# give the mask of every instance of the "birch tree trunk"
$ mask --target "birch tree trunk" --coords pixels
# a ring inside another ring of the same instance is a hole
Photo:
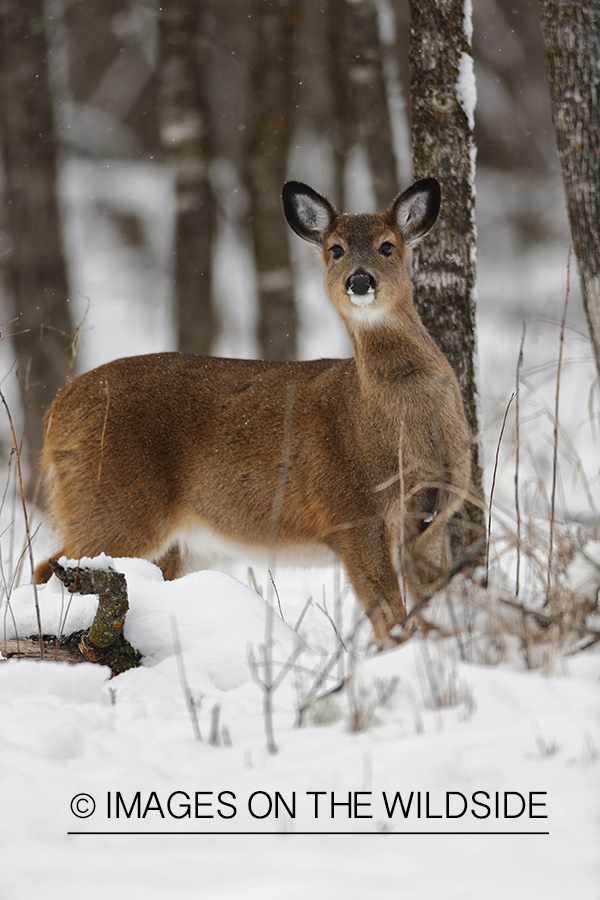
[[[413,281],[415,303],[425,326],[453,366],[459,381],[472,436],[473,485],[476,495],[483,496],[476,363],[476,241],[474,192],[475,150],[473,135],[475,95],[471,41],[470,0],[410,0],[411,41],[410,46],[412,137],[415,179],[433,175],[441,182],[442,212],[431,237],[416,249]],[[465,546],[485,528],[483,509],[473,504],[467,504],[466,523],[455,536],[455,543]]]
[[[293,113],[293,72],[295,21],[300,12],[297,3],[291,0],[285,6],[274,0],[253,0],[252,17],[256,39],[253,72],[253,95],[257,107],[252,125],[246,176],[250,194],[250,219],[258,286],[259,316],[258,332],[259,344],[263,358],[270,360],[291,360],[296,356],[297,316],[289,242],[283,227],[280,200],[282,186],[287,176],[288,153]]]
[[[541,25],[544,40],[553,122],[555,127],[557,147],[565,188],[571,233],[579,270],[584,305],[598,371],[600,375],[600,9],[596,0],[575,0],[566,4],[553,0],[540,0]]]
[[[71,345],[74,329],[68,304],[68,285],[56,185],[57,170],[55,133],[47,61],[46,25],[43,0],[1,0],[0,10],[0,142],[4,166],[4,203],[11,242],[9,251],[2,260],[15,317],[19,320],[9,327],[12,332],[18,332],[13,341],[19,360],[19,377],[26,388],[27,412],[26,444],[30,463],[35,465],[35,456],[42,443],[42,420],[46,409],[67,378],[71,360]]]
[[[206,0],[163,0],[160,22],[159,51],[159,109],[161,141],[174,165],[176,174],[177,210],[175,249],[175,300],[179,351],[208,356],[216,333],[216,319],[212,304],[212,258],[214,237],[216,229],[216,208],[209,178],[211,155],[210,133],[204,81],[204,47],[203,30]]]

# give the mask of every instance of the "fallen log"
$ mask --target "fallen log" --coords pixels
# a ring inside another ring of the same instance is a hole
[[[43,636],[44,658],[74,662],[88,661],[109,666],[113,676],[141,664],[141,654],[130,645],[123,635],[123,629],[127,612],[129,608],[125,576],[110,567],[102,569],[76,567],[63,567],[54,558],[48,561],[55,574],[70,593],[98,594],[98,607],[90,629],[86,632],[62,639]],[[0,652],[7,658],[13,657],[40,658],[39,638],[12,640],[0,644]]]

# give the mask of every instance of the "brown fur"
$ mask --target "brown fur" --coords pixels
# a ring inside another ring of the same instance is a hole
[[[439,206],[439,189],[432,180],[409,188],[384,214],[339,216],[325,199],[305,186],[290,182],[284,190],[284,208],[290,225],[302,237],[318,245],[325,263],[327,292],[346,326],[355,351],[352,359],[276,363],[196,357],[171,352],[117,360],[83,375],[61,390],[47,414],[42,466],[49,488],[50,508],[63,540],[60,553],[75,558],[100,554],[143,557],[159,562],[168,578],[180,571],[179,539],[184,532],[203,527],[243,548],[271,548],[280,553],[324,546],[338,554],[380,641],[405,614],[402,583],[415,595],[440,574],[446,564],[445,535],[449,518],[461,504],[469,484],[469,436],[458,385],[452,369],[424,329],[412,303],[407,266],[408,246],[432,228]],[[377,280],[377,294],[365,310],[355,305],[346,290],[348,277],[360,270]],[[39,583],[51,576],[47,562],[35,571]],[[390,256],[381,254],[383,240],[394,246]],[[345,252],[336,260],[330,249],[336,244]]]

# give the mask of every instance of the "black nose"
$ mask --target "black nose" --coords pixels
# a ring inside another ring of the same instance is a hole
[[[363,273],[357,273],[349,277],[347,281],[346,288],[348,293],[353,293],[359,295],[363,295],[370,291],[375,289],[375,283],[373,278],[367,273],[361,272]]]

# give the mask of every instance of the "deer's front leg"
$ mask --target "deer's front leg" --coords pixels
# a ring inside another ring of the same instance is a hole
[[[340,557],[362,608],[369,618],[377,641],[380,645],[387,642],[389,631],[406,616],[406,610],[399,582],[398,573],[393,565],[390,538],[387,527],[380,518],[365,524],[349,524],[335,534],[331,543],[332,547]]]

